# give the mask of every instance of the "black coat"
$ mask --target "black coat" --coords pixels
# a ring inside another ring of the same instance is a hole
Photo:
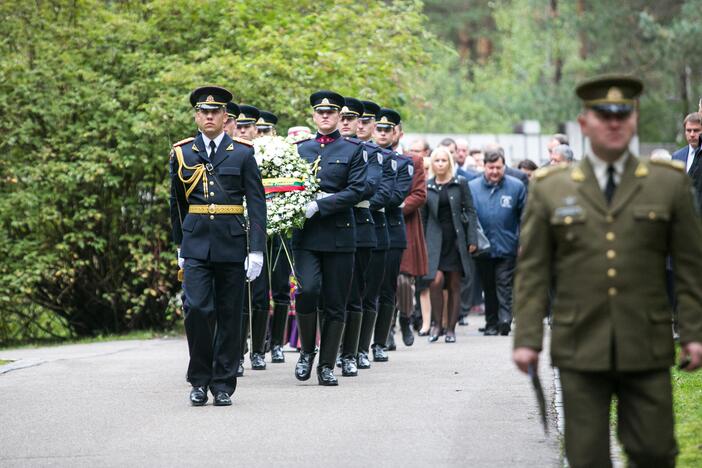
[[[454,229],[456,233],[456,247],[459,253],[464,275],[470,271],[468,245],[477,245],[477,216],[469,186],[466,179],[461,176],[453,177],[443,190],[448,190],[449,201]],[[422,208],[422,217],[428,254],[428,267],[427,280],[434,278],[439,264],[442,247],[442,232],[438,217],[439,203],[439,194],[435,178],[430,178],[427,183],[427,196],[426,203]],[[467,218],[468,232],[466,233],[463,220]]]

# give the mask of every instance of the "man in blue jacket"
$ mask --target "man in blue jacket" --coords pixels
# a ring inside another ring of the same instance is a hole
[[[479,220],[491,245],[489,253],[475,260],[485,295],[486,336],[493,336],[499,334],[505,336],[511,332],[512,312],[512,290],[515,264],[519,243],[519,231],[522,213],[526,199],[526,189],[523,183],[517,179],[505,174],[506,167],[504,153],[498,149],[490,149],[485,152],[485,171],[483,176],[471,180],[469,184],[476,208]]]

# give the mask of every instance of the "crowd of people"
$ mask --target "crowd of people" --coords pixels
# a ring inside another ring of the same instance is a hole
[[[175,144],[171,156],[171,221],[183,278],[185,322],[190,358],[187,375],[192,406],[204,406],[211,391],[215,406],[229,406],[243,367],[249,333],[252,369],[263,370],[268,342],[272,362],[284,362],[283,345],[289,308],[293,301],[300,349],[294,376],[303,382],[311,377],[315,360],[318,384],[325,386],[339,385],[333,369],[339,365],[342,376],[352,377],[375,362],[385,362],[395,345],[391,330],[398,316],[403,344],[413,346],[415,330],[431,342],[455,343],[457,324],[465,324],[467,311],[485,308],[485,336],[512,334],[512,296],[515,289],[516,326],[513,360],[521,371],[536,376],[547,315],[551,326],[551,359],[560,372],[565,413],[565,448],[570,466],[609,466],[610,405],[615,394],[618,399],[618,435],[631,462],[637,466],[674,466],[676,453],[669,368],[675,358],[670,311],[678,309],[682,367],[692,371],[702,366],[702,287],[696,279],[702,267],[702,222],[691,189],[699,195],[702,120],[697,112],[683,122],[689,145],[672,156],[664,154],[645,159],[631,154],[628,147],[635,134],[642,83],[634,77],[610,75],[583,82],[575,89],[584,106],[577,120],[592,149],[577,162],[565,136],[556,133],[548,144],[549,162],[541,168],[528,159],[511,168],[498,144],[471,150],[466,141],[445,139],[435,149],[419,138],[403,151],[401,115],[394,110],[326,90],[309,96],[316,131],[295,137],[298,154],[315,169],[319,190],[304,208],[305,224],[288,239],[266,235],[266,200],[252,139],[275,133],[276,116],[251,106],[233,104],[231,92],[219,87],[197,88],[190,97],[198,133]],[[292,251],[292,261],[265,265],[283,252]],[[288,294],[291,275],[296,280],[295,296]]]

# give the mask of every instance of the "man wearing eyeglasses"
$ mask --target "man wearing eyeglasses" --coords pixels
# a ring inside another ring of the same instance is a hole
[[[632,466],[674,467],[677,448],[675,443],[670,368],[676,356],[671,327],[672,315],[666,292],[665,267],[668,254],[674,260],[681,349],[681,366],[691,371],[702,366],[702,286],[698,280],[702,265],[702,224],[693,200],[691,187],[682,162],[638,159],[627,149],[637,130],[638,98],[644,85],[634,77],[610,75],[586,80],[575,89],[584,106],[578,120],[583,134],[590,139],[592,151],[577,164],[550,166],[535,171],[521,232],[515,295],[516,328],[513,359],[522,372],[536,373],[543,334],[543,318],[548,306],[550,278],[556,278],[552,307],[551,362],[559,368],[565,416],[565,449],[570,467],[610,467],[610,407],[613,395],[617,396],[617,433]]]
[[[341,110],[345,104],[344,97],[332,91],[320,91],[310,95],[310,103],[313,109],[313,120],[317,128],[315,137],[298,143],[298,152],[316,171],[320,189],[314,200],[305,209],[306,220],[303,228],[294,230],[292,240],[298,285],[296,296],[296,315],[302,349],[295,370],[296,379],[304,381],[309,379],[315,357],[315,343],[317,332],[317,308],[321,302],[321,333],[317,371],[318,384],[326,386],[336,386],[338,382],[333,372],[339,345],[343,335],[347,302],[352,276],[356,246],[356,225],[352,208],[362,199],[366,184],[366,165],[363,158],[363,146],[360,140],[343,137],[337,129]]]
[[[225,107],[233,97],[228,90],[214,86],[197,88],[191,93],[190,101],[195,111],[195,121],[200,131],[196,137],[183,140],[174,145],[170,159],[171,190],[170,205],[173,239],[178,248],[178,264],[184,271],[184,296],[185,326],[190,358],[186,379],[191,383],[190,401],[193,406],[204,406],[208,400],[208,388],[214,397],[214,406],[229,406],[237,383],[237,367],[241,353],[240,343],[245,280],[254,281],[262,271],[266,226],[266,207],[263,187],[251,144],[245,140],[232,139],[224,131],[224,123],[227,118]],[[247,200],[248,230],[244,216],[243,198]]]

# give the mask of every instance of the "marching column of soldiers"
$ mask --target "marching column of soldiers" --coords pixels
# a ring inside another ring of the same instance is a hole
[[[296,286],[295,307],[300,350],[294,376],[301,381],[309,379],[314,367],[319,385],[339,385],[333,369],[338,364],[343,376],[358,376],[358,369],[370,369],[370,350],[374,362],[388,361],[386,345],[395,314],[395,297],[401,257],[407,243],[401,207],[412,183],[413,169],[411,159],[393,151],[395,127],[402,121],[399,113],[370,101],[364,101],[321,90],[309,96],[317,133],[295,142],[299,156],[315,167],[320,190],[304,210],[306,219],[302,229],[295,229],[291,239],[266,235],[266,208],[263,185],[252,142],[257,137],[276,134],[277,116],[252,105],[232,103],[232,94],[222,87],[210,86],[195,89],[189,98],[195,112],[196,135],[174,144],[170,159],[172,236],[178,247],[178,262],[183,272],[183,303],[190,358],[187,379],[193,387],[189,396],[192,406],[206,405],[210,389],[216,406],[230,405],[238,377],[244,376],[245,353],[250,353],[251,370],[266,370],[266,351],[270,349],[272,363],[285,362],[283,347],[290,303],[290,275],[294,270]]]

